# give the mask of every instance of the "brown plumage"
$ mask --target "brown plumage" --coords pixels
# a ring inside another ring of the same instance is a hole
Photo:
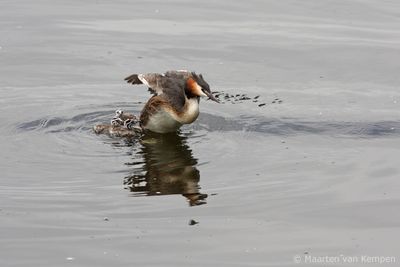
[[[141,113],[140,118],[140,123],[141,127],[142,127],[147,124],[151,116],[155,115],[159,110],[160,107],[162,106],[166,107],[170,106],[167,100],[164,99],[156,96],[152,96],[145,105]],[[174,112],[178,112],[177,110]]]

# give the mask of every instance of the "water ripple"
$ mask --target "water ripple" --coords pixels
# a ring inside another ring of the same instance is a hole
[[[257,117],[242,116],[233,119],[229,119],[209,114],[204,114],[195,125],[196,129],[201,129],[209,131],[243,131],[256,132],[274,135],[282,135],[315,134],[335,136],[361,137],[368,138],[374,138],[386,136],[396,136],[400,134],[400,121],[377,121],[367,122],[363,121],[357,122],[335,121],[310,121],[302,119],[292,118],[273,119],[263,117],[255,118]]]
[[[263,133],[273,135],[282,135],[315,134],[335,136],[341,136],[371,138],[376,138],[386,136],[398,136],[400,133],[400,121],[377,121],[367,122],[361,121],[357,122],[335,121],[309,121],[301,119],[291,118],[286,118],[276,119],[261,117],[242,116],[230,119],[220,116],[204,113],[203,112],[198,121],[189,127],[195,130],[202,130],[211,132],[216,131],[245,131]],[[63,117],[43,118],[18,124],[16,130],[23,131],[44,131],[48,133],[68,132],[81,130],[86,131],[90,130],[95,124],[108,122],[113,114],[113,110],[99,110],[101,111],[89,112],[80,114],[70,117]]]

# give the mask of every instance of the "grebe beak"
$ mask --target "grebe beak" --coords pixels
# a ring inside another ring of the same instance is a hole
[[[213,101],[218,102],[216,103],[220,103],[219,100],[214,97],[211,92],[205,91],[207,90],[202,90],[204,94],[206,94],[207,97]]]

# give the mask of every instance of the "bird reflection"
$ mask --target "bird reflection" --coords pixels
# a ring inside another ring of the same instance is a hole
[[[156,195],[180,194],[188,200],[190,206],[200,205],[206,203],[207,194],[203,194],[199,192],[200,171],[196,168],[197,159],[193,158],[192,152],[186,141],[187,137],[181,136],[175,133],[170,134],[147,134],[141,138],[141,146],[138,152],[133,154],[136,156],[140,155],[142,161],[137,159],[133,162],[127,164],[133,166],[132,173],[124,179],[125,186],[132,192],[149,196]]]

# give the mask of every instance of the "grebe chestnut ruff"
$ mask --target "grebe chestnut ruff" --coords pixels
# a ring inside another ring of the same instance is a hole
[[[96,125],[93,130],[97,133],[107,133],[112,136],[128,137],[135,136],[138,132],[149,131],[159,133],[165,133],[174,132],[180,128],[183,124],[189,124],[195,121],[199,114],[199,105],[200,97],[206,97],[218,103],[219,102],[212,94],[209,86],[201,74],[197,75],[195,72],[191,72],[184,70],[168,71],[162,74],[157,73],[139,74],[133,74],[124,79],[129,83],[136,85],[143,84],[147,86],[149,90],[153,95],[145,105],[138,120],[136,116],[126,113],[121,110],[117,110],[115,116],[112,120],[110,125]]]

